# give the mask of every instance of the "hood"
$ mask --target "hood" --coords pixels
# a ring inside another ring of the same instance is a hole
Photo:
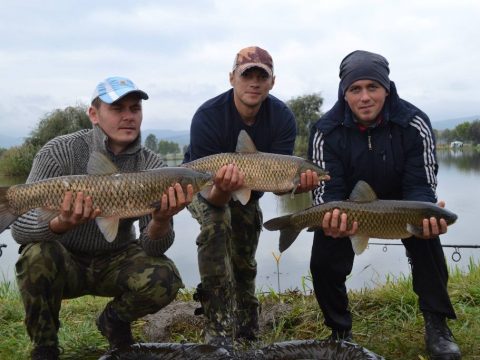
[[[412,104],[400,98],[396,89],[395,83],[391,80],[390,85],[390,91],[385,102],[383,110],[383,119],[384,123],[393,122],[403,127],[407,127],[410,122],[415,116],[419,115],[423,118],[428,118],[423,112]],[[325,134],[327,134],[336,128],[342,125],[350,127],[355,125],[351,110],[344,99],[345,98],[339,85],[338,95],[338,99],[334,106],[317,121],[314,125],[317,129]]]

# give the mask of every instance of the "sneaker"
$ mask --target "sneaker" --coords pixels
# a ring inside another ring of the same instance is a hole
[[[58,360],[60,352],[57,346],[37,346],[32,350],[31,355],[31,360]]]
[[[109,345],[110,349],[119,349],[128,347],[135,343],[132,334],[131,329],[131,325],[129,322],[125,322],[119,319],[115,312],[107,304],[107,306],[97,319],[96,322],[97,327],[103,336],[107,338]]]
[[[448,327],[444,316],[436,313],[424,312],[425,328],[425,343],[427,352],[431,360],[461,360],[461,352],[453,337],[452,333]]]

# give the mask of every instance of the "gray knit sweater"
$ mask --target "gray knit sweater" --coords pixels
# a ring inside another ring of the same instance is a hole
[[[94,126],[93,130],[83,130],[70,134],[57,137],[50,141],[36,154],[27,183],[39,181],[43,179],[67,175],[73,175],[86,174],[87,165],[90,152],[99,151],[106,153],[122,172],[129,172],[145,170],[166,166],[158,155],[141,145],[140,137],[125,151],[119,155],[115,155],[107,149],[107,136],[98,126]],[[144,216],[138,219],[121,219],[117,237],[112,243],[106,241],[93,219],[63,234],[56,234],[50,231],[48,223],[42,223],[38,221],[38,214],[36,210],[32,210],[17,219],[11,227],[13,237],[20,245],[32,242],[58,240],[70,251],[94,254],[119,249],[132,242],[137,241],[134,226],[134,221],[139,220],[140,235],[138,240],[148,255],[157,256],[162,254],[172,245],[174,238],[173,230],[162,238],[154,240],[148,238],[146,229],[152,215]]]

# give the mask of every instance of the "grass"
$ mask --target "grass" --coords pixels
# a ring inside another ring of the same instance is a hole
[[[368,349],[382,355],[387,359],[426,359],[423,337],[423,320],[417,305],[417,298],[413,291],[410,277],[404,277],[394,281],[388,277],[385,284],[376,288],[350,292],[350,304],[354,320],[353,333],[356,341]],[[273,290],[259,295],[262,306],[281,302],[289,305],[291,310],[275,319],[273,326],[261,337],[264,344],[294,339],[320,339],[329,335],[329,331],[323,324],[323,318],[316,301],[310,290],[309,278],[305,277],[302,281],[303,290],[287,291],[280,294]],[[97,359],[106,349],[106,342],[95,328],[95,319],[109,299],[89,296],[85,296],[79,299],[65,300],[62,304],[61,317],[60,342],[64,350],[63,359]],[[471,261],[468,271],[464,273],[457,269],[450,270],[449,292],[458,317],[458,321],[450,321],[449,325],[453,332],[462,351],[464,360],[480,360],[480,265]],[[23,324],[23,307],[17,290],[10,282],[2,282],[0,288],[0,359],[27,359],[31,346]],[[201,342],[201,330],[193,325],[186,323],[177,325],[172,331],[170,342],[184,341]],[[142,328],[145,323],[141,320],[134,323],[134,334],[136,338],[145,341]],[[192,300],[192,290],[187,290],[178,295],[179,300]]]

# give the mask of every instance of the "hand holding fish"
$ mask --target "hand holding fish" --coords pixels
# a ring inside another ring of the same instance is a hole
[[[101,214],[101,209],[93,209],[93,202],[91,196],[84,197],[83,192],[78,192],[74,200],[72,191],[67,191],[63,199],[59,215],[51,220],[49,224],[51,231],[58,234],[62,234],[71,229],[92,219],[94,219]]]
[[[180,184],[176,183],[175,185],[168,188],[167,193],[164,193],[160,201],[160,207],[153,211],[151,220],[148,229],[148,234],[151,239],[157,239],[162,237],[170,231],[171,225],[170,220],[175,215],[185,208],[192,201],[194,192],[192,184],[187,185],[187,193],[185,194]]]
[[[435,217],[431,217],[423,220],[423,236],[417,236],[424,239],[432,238],[438,236],[447,232],[447,222],[441,217],[438,222]],[[445,208],[445,201],[440,201],[437,205],[442,208]]]
[[[322,227],[325,235],[330,236],[334,238],[344,237],[348,237],[354,235],[358,228],[358,221],[353,221],[351,229],[348,229],[348,217],[346,213],[340,213],[340,209],[335,209],[331,212],[326,212],[323,218],[322,223]]]
[[[320,184],[320,180],[318,175],[317,172],[316,172],[309,169],[300,174],[300,182],[298,186],[295,191],[296,194],[311,191],[318,187]],[[330,180],[330,178],[327,174],[323,178],[324,182]]]
[[[213,205],[218,206],[223,206],[230,201],[233,192],[240,190],[244,185],[245,176],[239,169],[237,165],[233,164],[228,164],[219,168],[215,175],[214,186],[210,189],[205,189],[202,193],[205,198]]]

